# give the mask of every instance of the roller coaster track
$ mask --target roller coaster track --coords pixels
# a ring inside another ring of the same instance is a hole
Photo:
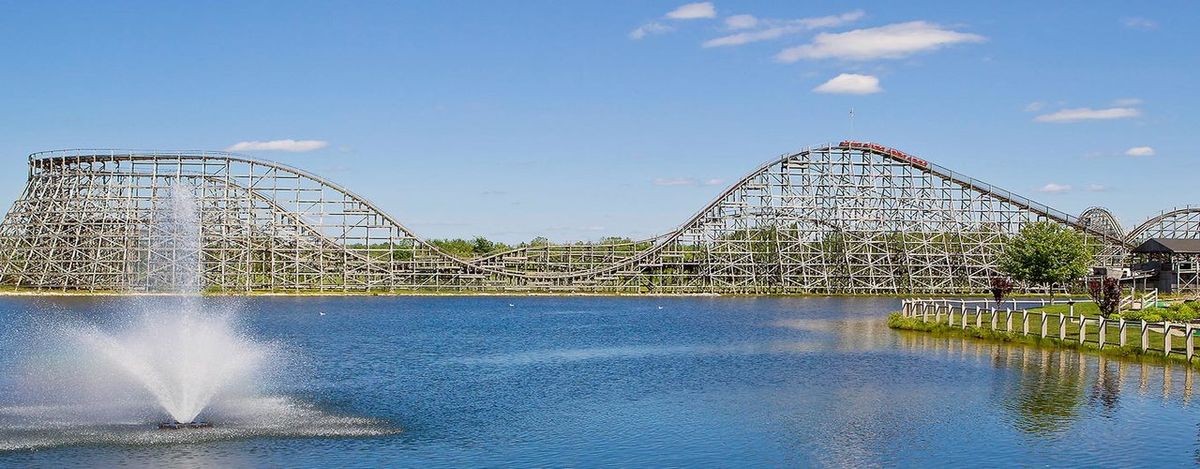
[[[90,290],[140,288],[135,273],[144,270],[147,214],[163,203],[158,194],[169,179],[190,180],[204,210],[221,212],[205,230],[206,286],[223,290],[451,290],[786,293],[791,292],[957,292],[978,290],[995,271],[994,258],[1004,239],[1030,220],[1046,220],[1077,228],[1119,254],[1152,225],[1192,213],[1187,210],[1164,213],[1124,236],[1112,214],[1095,207],[1078,217],[888,147],[858,142],[844,142],[782,155],[748,173],[675,228],[646,240],[602,244],[529,246],[472,259],[457,258],[423,239],[366,199],[333,182],[298,168],[230,153],[93,150],[69,150],[30,154],[29,183],[0,226],[0,264],[3,282],[23,287]]]
[[[1182,207],[1163,212],[1147,220],[1131,230],[1127,236],[1127,241],[1135,246],[1148,238],[1184,238],[1195,239],[1200,238],[1200,207]]]

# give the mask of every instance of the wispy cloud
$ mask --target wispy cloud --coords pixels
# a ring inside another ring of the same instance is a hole
[[[861,9],[837,15],[786,20],[758,19],[751,15],[740,15],[732,16],[726,19],[726,26],[732,30],[748,29],[757,28],[752,31],[745,31],[712,39],[703,43],[703,47],[709,48],[713,47],[734,46],[775,39],[789,35],[818,29],[836,27],[861,19],[865,14]]]
[[[1144,102],[1141,98],[1122,98],[1113,101],[1113,106],[1120,107],[1127,107],[1138,106]]]
[[[811,43],[786,49],[777,54],[776,59],[781,62],[790,63],[805,59],[813,60],[820,59],[864,60],[885,59],[900,59],[919,52],[934,50],[958,43],[978,43],[986,40],[985,36],[954,31],[935,24],[923,21],[914,21],[871,28],[861,29],[840,33],[822,33],[817,35]]]
[[[1053,113],[1041,115],[1034,118],[1035,122],[1054,123],[1068,123],[1089,120],[1106,120],[1130,118],[1141,116],[1140,110],[1129,107],[1113,107],[1103,109],[1081,108],[1062,109]]]
[[[718,178],[713,178],[701,180],[694,178],[658,178],[653,181],[654,185],[661,186],[698,186],[702,185],[707,186],[711,186],[723,184],[725,180]]]
[[[748,29],[757,26],[759,21],[755,16],[748,14],[741,14],[727,17],[724,21],[727,29],[733,30]]]
[[[1090,184],[1087,188],[1088,191],[1093,192],[1103,192],[1108,190],[1108,187],[1100,184]]]
[[[812,90],[817,93],[840,94],[853,94],[860,95],[877,93],[883,91],[879,84],[879,80],[876,76],[856,74],[842,73],[820,85]]]
[[[297,152],[305,152],[317,150],[328,146],[328,142],[320,140],[303,140],[284,139],[280,140],[260,141],[244,141],[236,143],[226,148],[226,151],[236,152],[241,151],[274,151]]]
[[[679,20],[701,19],[712,18],[716,17],[716,11],[712,2],[698,2],[683,5],[669,12],[665,15],[667,18]]]
[[[1125,155],[1130,156],[1137,157],[1152,156],[1156,154],[1156,151],[1152,147],[1148,146],[1139,146],[1130,148],[1124,152]]]
[[[640,26],[629,33],[629,38],[635,40],[640,40],[649,35],[663,34],[672,31],[673,27],[656,22],[651,22]]]
[[[1038,192],[1047,193],[1062,193],[1070,191],[1072,188],[1072,186],[1063,184],[1058,184],[1052,182],[1045,185],[1037,189]]]
[[[716,17],[716,12],[715,8],[711,2],[697,2],[683,5],[665,14],[664,17],[671,20],[686,20],[712,18]],[[628,37],[633,40],[640,40],[652,35],[659,35],[671,32],[675,30],[675,26],[657,21],[651,21],[640,26],[628,33]]]
[[[1045,107],[1045,103],[1038,101],[1034,101],[1026,105],[1024,109],[1025,112],[1035,112],[1039,111]]]
[[[658,186],[678,186],[695,185],[696,181],[690,178],[656,178],[653,183]]]
[[[1127,17],[1121,19],[1121,24],[1125,27],[1131,29],[1152,30],[1157,28],[1158,26],[1157,22],[1143,17]]]

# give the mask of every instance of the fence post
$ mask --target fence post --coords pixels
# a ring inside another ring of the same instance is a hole
[[[1029,314],[1027,309],[1022,309],[1022,336],[1028,336],[1029,324],[1028,318]]]
[[[1006,308],[1006,327],[1005,332],[1011,332],[1013,328],[1013,311]]]
[[[1170,355],[1171,350],[1172,341],[1171,338],[1171,326],[1170,322],[1164,320],[1162,323],[1163,324],[1164,340],[1164,356]]]
[[[1098,348],[1103,349],[1106,341],[1107,323],[1106,319],[1102,315],[1098,320]]]
[[[1045,310],[1041,310],[1041,315],[1040,334],[1041,338],[1047,338],[1047,316]]]
[[[935,304],[934,307],[935,317],[934,322],[936,323],[940,323],[941,311],[941,307]]]
[[[1058,313],[1059,321],[1059,339],[1065,341],[1066,339],[1066,323],[1067,319],[1066,315],[1062,314],[1063,313]]]
[[[997,329],[998,326],[997,321],[997,311],[995,307],[991,307],[991,328],[993,331]]]
[[[1186,352],[1186,357],[1189,362],[1192,360],[1194,349],[1193,337],[1194,333],[1193,326],[1191,323],[1187,323],[1185,327],[1186,338],[1185,342]]]
[[[981,310],[979,306],[975,306],[976,314],[976,329],[981,329],[982,323],[982,315]]]
[[[1078,339],[1080,344],[1083,344],[1085,342],[1087,321],[1086,318],[1080,317],[1079,330],[1079,337]]]
[[[1140,325],[1141,337],[1141,346],[1142,352],[1148,351],[1149,345],[1149,325],[1143,318]]]
[[[1069,313],[1071,317],[1074,317],[1074,304],[1073,302],[1069,302],[1068,305],[1069,309]]]
[[[1126,322],[1124,319],[1119,319],[1118,328],[1119,326],[1119,346],[1123,348],[1127,345]]]
[[[927,303],[922,303],[922,321],[924,322],[928,322],[929,318],[929,306],[931,306]]]

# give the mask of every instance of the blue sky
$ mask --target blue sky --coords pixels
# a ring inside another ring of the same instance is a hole
[[[849,137],[886,144],[1075,214],[1094,204],[1111,208],[1128,227],[1161,209],[1196,202],[1194,135],[1198,125],[1200,60],[1194,32],[1199,2],[646,2],[42,2],[0,2],[0,203],[8,207],[23,186],[27,153],[62,148],[246,149],[245,153],[298,166],[343,184],[379,205],[425,237],[484,235],[509,242],[543,235],[558,241],[658,234],[685,220],[726,186],[778,154]]]

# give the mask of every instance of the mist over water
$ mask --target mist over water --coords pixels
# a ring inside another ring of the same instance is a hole
[[[136,310],[131,308],[131,320],[109,329],[92,324],[68,326],[66,336],[79,351],[101,359],[92,365],[123,374],[141,386],[175,422],[192,423],[209,404],[227,390],[242,389],[262,378],[260,372],[271,355],[271,348],[236,330],[235,311],[226,308],[206,309],[201,307],[199,297],[203,284],[202,255],[203,241],[201,208],[194,193],[196,189],[177,177],[160,191],[148,231],[147,285],[152,290],[176,295],[169,298],[140,302]]]
[[[250,388],[254,380],[261,378],[262,369],[272,354],[271,346],[258,343],[237,331],[229,315],[206,313],[191,309],[197,303],[185,300],[180,311],[166,311],[156,308],[143,312],[138,320],[121,329],[109,332],[93,325],[72,329],[70,336],[83,352],[96,354],[113,371],[132,377],[177,422],[194,422],[207,405],[224,391]]]

